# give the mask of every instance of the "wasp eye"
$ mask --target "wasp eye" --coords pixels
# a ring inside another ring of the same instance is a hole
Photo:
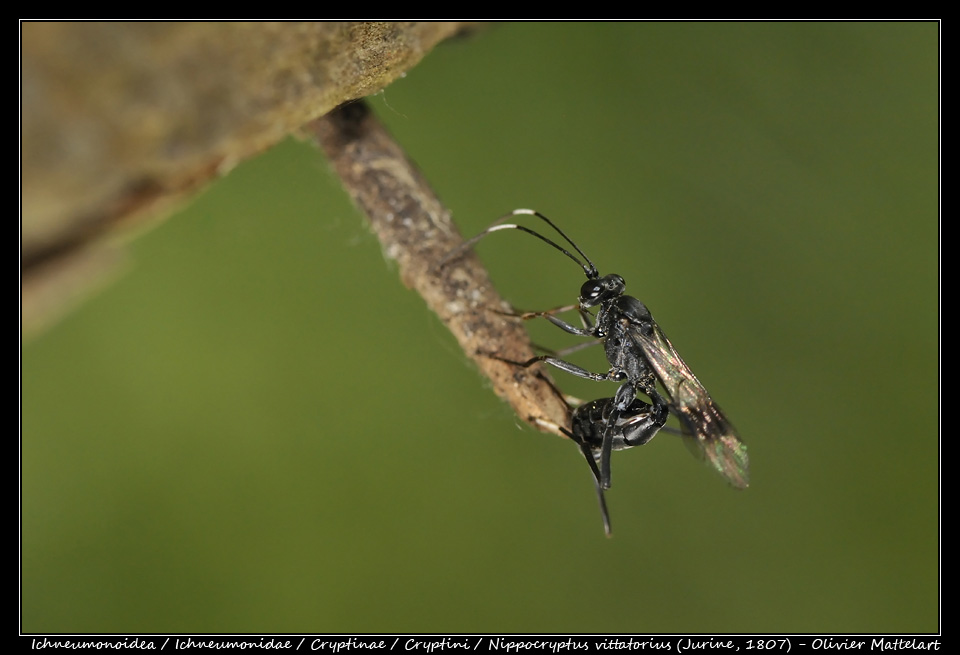
[[[583,283],[580,292],[580,298],[583,300],[592,300],[600,296],[604,289],[603,285],[593,280]]]

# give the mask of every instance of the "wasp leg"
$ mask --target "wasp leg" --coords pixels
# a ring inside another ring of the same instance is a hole
[[[495,309],[491,310],[495,313],[505,316],[529,320],[535,318],[549,315],[553,315],[579,309],[579,304],[572,304],[541,311],[536,311],[516,310],[512,312],[503,311]]]
[[[566,326],[571,325],[559,319],[553,321],[557,315],[568,311],[577,310],[580,316],[583,328],[592,334],[594,329],[594,316],[584,309],[578,304],[572,304],[554,308],[549,310],[539,311],[523,311],[505,312],[497,310],[492,310],[502,315],[528,320],[541,317],[550,320],[561,327]]]
[[[561,427],[561,431],[577,444],[581,451],[591,470],[594,484],[597,494],[600,509],[604,526],[605,536],[612,537],[612,528],[608,510],[605,499],[604,490],[600,483],[600,472],[597,466],[593,451],[578,435]]]
[[[632,382],[628,380],[620,386],[613,400],[610,416],[604,416],[605,426],[601,449],[600,464],[601,475],[599,483],[605,489],[609,489],[611,485],[611,456],[615,427],[619,421],[622,414],[626,411],[636,398],[636,389]]]
[[[538,346],[534,344],[535,348],[541,351],[556,357],[564,357],[573,353],[598,345],[603,342],[598,339],[581,343],[558,350],[554,350]]]
[[[608,538],[612,536],[612,529],[609,514],[605,500],[604,490],[598,481],[594,480],[596,491],[604,525],[605,534]]]
[[[487,353],[487,356],[500,361],[521,367],[526,368],[540,362],[548,364],[569,373],[582,378],[597,381],[618,380],[620,377],[615,377],[608,373],[603,374],[595,373],[571,363],[561,359],[547,355],[535,357],[523,362],[508,359]]]

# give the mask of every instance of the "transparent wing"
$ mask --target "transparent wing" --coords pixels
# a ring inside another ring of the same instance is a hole
[[[723,475],[735,488],[746,488],[749,483],[747,446],[742,443],[733,426],[727,419],[694,374],[685,363],[659,327],[653,323],[650,337],[634,330],[632,337],[643,350],[647,360],[670,397],[671,407],[682,423],[684,433],[693,439],[698,449],[713,467]]]

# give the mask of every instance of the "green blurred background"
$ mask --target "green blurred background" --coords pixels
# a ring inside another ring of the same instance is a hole
[[[557,220],[604,271],[623,274],[751,447],[752,487],[736,493],[669,434],[616,457],[609,501],[616,536],[605,539],[588,470],[572,443],[524,427],[494,395],[418,297],[406,290],[315,147],[292,139],[236,169],[175,217],[134,243],[134,269],[22,351],[22,629],[26,631],[617,631],[622,632],[935,631],[939,630],[938,25],[931,23],[501,24],[472,38],[445,43],[372,103],[470,235],[514,207],[535,207]],[[478,249],[502,291],[518,308],[545,308],[573,301],[584,277],[573,263],[522,234],[494,235]],[[587,399],[611,395],[616,387],[554,374],[564,389]],[[557,348],[579,342],[549,325],[530,325],[537,341]],[[576,355],[586,367],[605,369],[600,350]]]

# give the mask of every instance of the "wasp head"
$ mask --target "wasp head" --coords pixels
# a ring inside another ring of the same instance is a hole
[[[610,274],[597,279],[590,279],[581,286],[579,301],[581,307],[586,308],[593,307],[601,304],[608,300],[614,299],[622,295],[625,289],[625,284],[624,280],[621,276],[614,274]]]

